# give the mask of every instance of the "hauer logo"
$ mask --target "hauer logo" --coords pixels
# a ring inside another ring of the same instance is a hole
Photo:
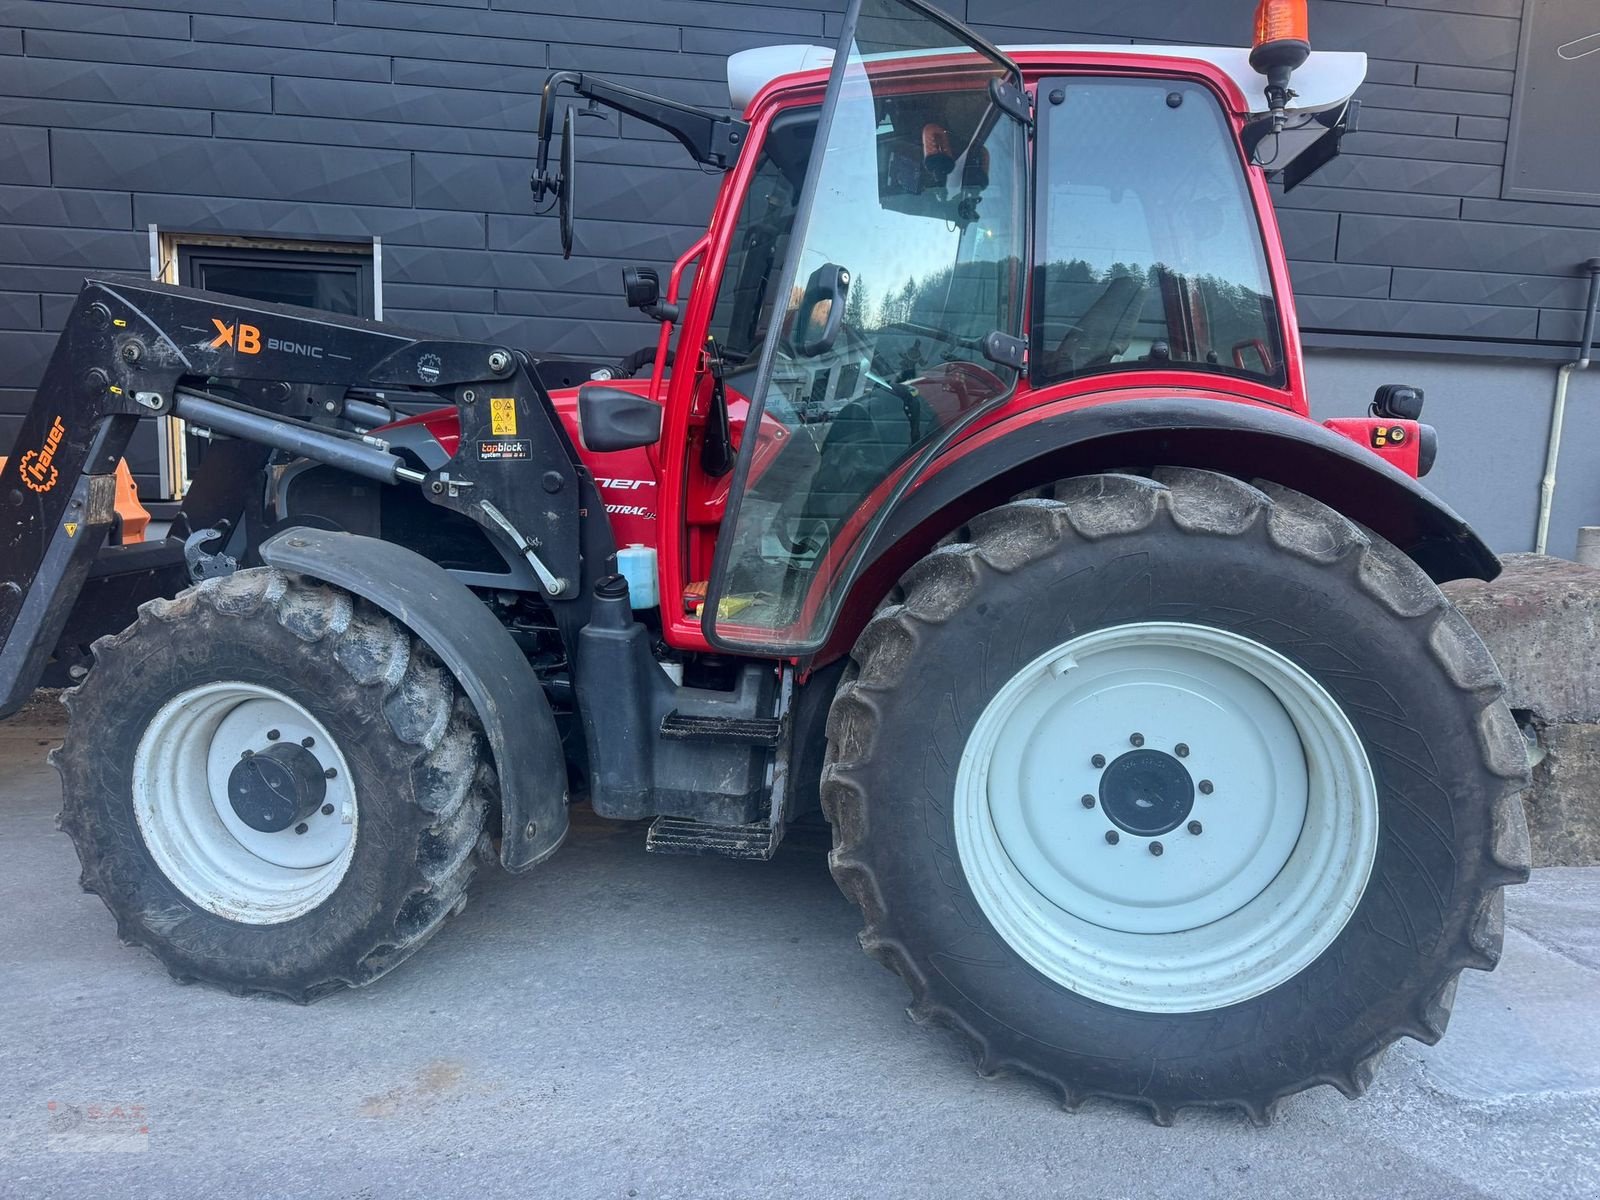
[[[218,332],[209,344],[211,348],[227,347],[236,349],[241,354],[258,354],[261,349],[261,339],[260,330],[255,326],[243,323],[227,324],[220,319],[213,317],[212,322]]]
[[[19,461],[19,471],[22,481],[29,489],[39,493],[46,493],[54,487],[59,477],[59,472],[53,460],[65,435],[65,428],[58,415],[53,420],[42,447],[36,450],[30,449],[22,455]]]

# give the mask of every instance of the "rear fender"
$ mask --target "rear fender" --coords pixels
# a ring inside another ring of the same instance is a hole
[[[1461,578],[1493,579],[1500,571],[1500,562],[1463,519],[1418,482],[1361,445],[1306,418],[1264,406],[1211,400],[1142,398],[1062,411],[989,436],[977,435],[938,458],[903,495],[874,535],[863,560],[868,564],[859,577],[828,645],[812,660],[819,664],[846,652],[878,601],[901,575],[943,536],[974,516],[1029,489],[1085,473],[1176,465],[1212,470],[1247,480],[1267,480],[1309,495],[1385,538],[1411,557],[1436,583]]]
[[[365,598],[406,626],[434,652],[467,693],[483,726],[498,772],[503,819],[502,864],[515,873],[541,862],[559,847],[568,829],[565,757],[554,717],[540,682],[509,633],[477,597],[441,567],[406,547],[359,535],[297,527],[270,538],[259,547],[262,560],[275,567],[319,579]]]

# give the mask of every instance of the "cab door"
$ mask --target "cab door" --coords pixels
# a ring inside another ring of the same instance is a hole
[[[919,0],[853,0],[835,59],[769,320],[748,394],[750,404],[702,621],[707,638],[722,649],[802,654],[823,644],[868,537],[890,505],[897,485],[973,419],[1010,396],[1019,380],[1028,237],[1029,106],[1018,67],[982,38]]]

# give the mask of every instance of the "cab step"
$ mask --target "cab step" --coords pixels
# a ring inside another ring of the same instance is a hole
[[[782,728],[782,722],[776,718],[744,717],[684,714],[675,709],[664,716],[660,726],[661,737],[673,740],[696,741],[770,748],[778,746]]]
[[[660,854],[727,857],[736,859],[767,860],[772,857],[780,840],[772,824],[766,821],[735,825],[722,825],[699,822],[680,817],[660,816],[651,823],[646,840],[646,851]]]

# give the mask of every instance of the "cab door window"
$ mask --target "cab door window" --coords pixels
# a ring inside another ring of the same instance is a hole
[[[1039,94],[1062,94],[1063,102],[1044,104],[1038,191],[1037,267],[1032,362],[1033,380],[1038,385],[1095,372],[1173,367],[1240,376],[1279,386],[1285,381],[1280,322],[1259,226],[1234,138],[1214,94],[1197,83],[1081,77],[1043,81]]]

